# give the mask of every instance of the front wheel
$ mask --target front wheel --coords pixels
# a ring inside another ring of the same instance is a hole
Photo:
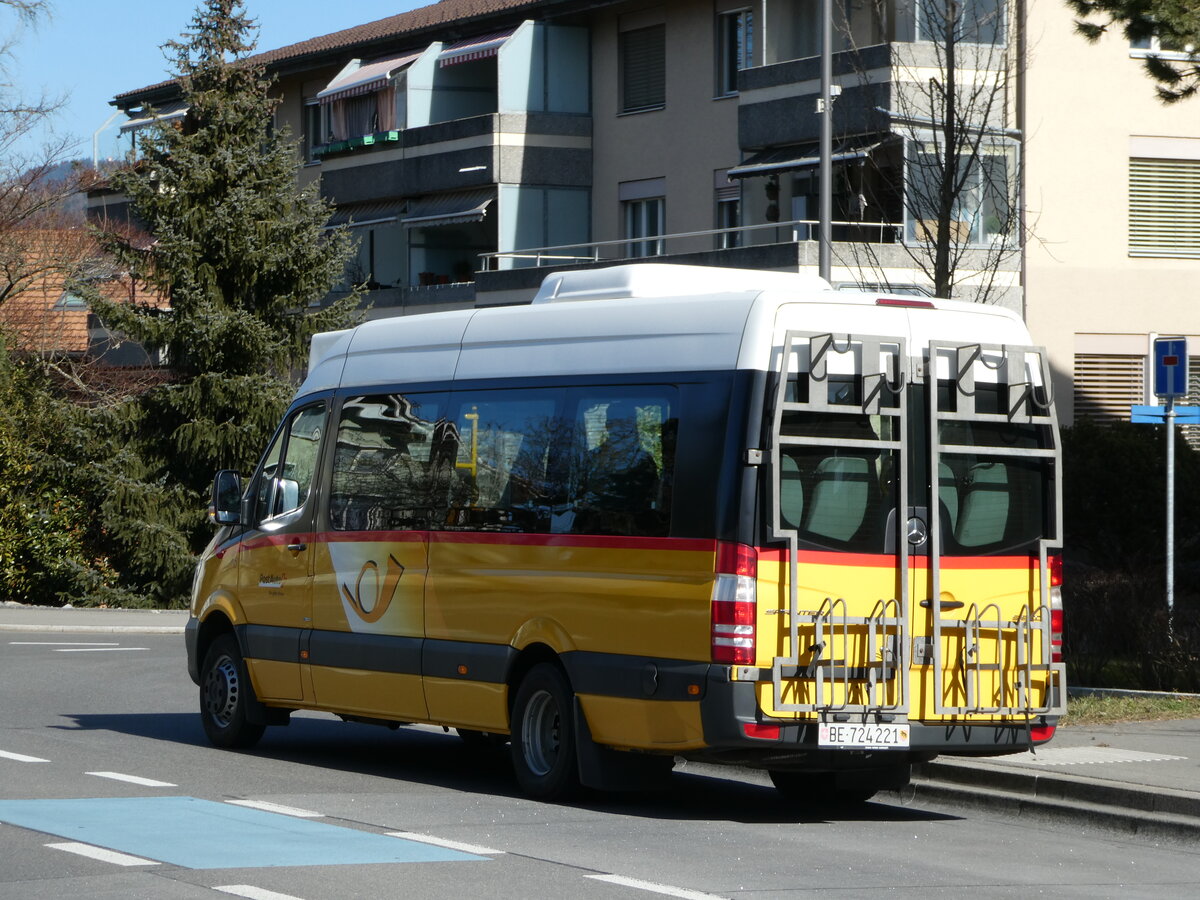
[[[201,716],[205,733],[213,745],[229,749],[252,747],[263,735],[266,726],[247,721],[247,706],[253,699],[253,690],[235,637],[231,634],[223,634],[214,640],[205,657],[201,672],[200,696]]]
[[[514,702],[511,735],[511,753],[517,780],[524,793],[533,798],[543,800],[558,800],[568,797],[579,789],[579,777],[575,743],[573,693],[563,673],[554,664],[542,663],[533,667],[520,683]]]

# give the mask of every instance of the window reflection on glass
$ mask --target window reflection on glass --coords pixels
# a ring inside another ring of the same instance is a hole
[[[353,397],[344,402],[338,427],[330,497],[331,527],[341,530],[427,529],[443,522],[453,489],[454,464],[458,443],[458,431],[441,417],[446,399],[441,395],[385,395]]]
[[[320,404],[301,409],[292,416],[286,429],[281,431],[265,455],[258,480],[254,489],[256,522],[295,511],[303,506],[310,492],[316,468],[325,419],[325,406]]]

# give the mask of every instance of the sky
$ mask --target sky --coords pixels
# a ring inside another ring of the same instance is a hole
[[[13,45],[4,89],[27,100],[38,96],[43,90],[50,96],[63,98],[64,106],[52,122],[53,128],[37,132],[17,150],[30,156],[49,138],[60,134],[78,141],[68,158],[92,158],[94,133],[102,128],[116,109],[107,104],[116,94],[164,81],[171,76],[161,46],[187,29],[200,0],[48,0],[53,14],[32,27],[22,26],[8,9],[0,4],[0,35]],[[369,22],[435,2],[425,0],[245,0],[245,10],[259,25],[258,51],[265,51]],[[115,154],[119,120],[115,119],[97,141],[100,158]]]

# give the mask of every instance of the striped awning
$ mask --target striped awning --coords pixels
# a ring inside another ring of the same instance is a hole
[[[439,65],[442,67],[496,56],[499,50],[517,29],[512,28],[507,30],[458,42],[443,48],[439,55]]]
[[[396,222],[403,213],[406,205],[404,201],[392,200],[354,204],[348,204],[337,208],[332,214],[325,227],[330,228],[347,224],[350,228]]]
[[[817,142],[764,150],[754,153],[739,165],[728,170],[727,177],[733,179],[765,175],[781,172],[815,168],[820,165],[820,146]],[[894,136],[875,134],[851,137],[834,143],[830,160],[835,164],[866,158],[883,144],[892,140]]]
[[[397,72],[409,65],[420,56],[419,51],[399,56],[364,63],[360,60],[353,60],[323,89],[316,95],[321,104],[374,92],[383,89]]]
[[[125,134],[154,122],[164,122],[176,120],[185,117],[188,111],[188,107],[184,101],[179,100],[165,103],[160,107],[147,108],[138,118],[131,119],[121,124],[119,130],[119,134]]]
[[[405,228],[421,227],[434,227],[483,221],[489,206],[495,200],[496,194],[495,189],[489,188],[482,190],[433,195],[410,202],[407,216],[401,221]]]

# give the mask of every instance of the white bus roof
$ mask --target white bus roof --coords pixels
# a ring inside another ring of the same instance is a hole
[[[299,392],[303,395],[344,385],[367,386],[508,377],[768,369],[779,329],[905,337],[913,355],[932,340],[1029,344],[1029,335],[1019,315],[998,307],[941,300],[919,300],[920,306],[877,306],[880,299],[907,304],[915,299],[872,292],[834,291],[820,278],[795,274],[659,264],[637,264],[548,275],[534,304],[464,310],[375,320],[348,330],[313,337],[308,376]]]

